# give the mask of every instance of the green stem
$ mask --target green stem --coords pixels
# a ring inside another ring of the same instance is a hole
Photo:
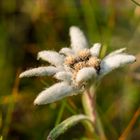
[[[82,97],[83,107],[86,115],[89,116],[93,123],[94,125],[96,117],[95,106],[95,93],[90,91],[88,88],[83,95]]]
[[[99,133],[99,137],[104,140],[107,140],[107,138],[106,138],[102,124],[100,120],[100,118],[97,112],[96,111],[96,100],[95,102],[96,98],[95,91],[95,86],[91,87],[91,88],[86,90],[82,97],[82,101],[84,110],[86,115],[90,118],[93,124],[91,124],[93,125],[89,124],[87,126],[94,136],[94,137],[97,136],[95,131],[94,130],[96,127],[97,129],[97,130]]]
[[[85,114],[91,119],[92,123],[92,124],[87,122],[86,124],[85,122],[85,126],[91,133],[91,135],[92,133],[95,138],[94,134],[95,136],[95,129],[94,131],[95,125],[94,127],[95,121],[95,104],[94,100],[95,102],[94,96],[94,92],[91,93],[89,89],[88,89],[83,93],[82,98],[82,102]]]
[[[58,111],[58,116],[55,123],[55,126],[59,124],[61,120],[66,104],[66,101],[64,100],[61,105],[59,112]]]

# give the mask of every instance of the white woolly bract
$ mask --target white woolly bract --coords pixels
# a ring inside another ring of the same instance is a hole
[[[58,68],[51,66],[47,66],[49,67],[40,67],[27,70],[21,73],[19,77],[21,78],[24,77],[41,76],[50,75],[52,75],[59,71],[59,69],[56,69]]]
[[[63,48],[58,52],[61,54],[63,54],[67,56],[70,55],[74,55],[74,51],[72,49],[68,48]]]
[[[89,80],[95,76],[96,76],[96,70],[92,67],[86,67],[78,71],[76,78],[76,82],[79,83],[84,81],[88,81]]]
[[[72,77],[72,73],[70,72],[61,71],[63,72],[59,72],[54,75],[54,76],[56,79],[65,81],[70,82]]]
[[[78,27],[74,26],[72,26],[71,28],[70,26],[70,31],[69,31],[71,42],[71,46],[74,51],[77,52],[83,49],[88,48],[88,44],[86,38],[84,34]]]
[[[135,60],[136,62],[136,57],[132,55],[128,55],[123,53],[122,54],[118,54],[109,56],[110,57],[105,57],[101,62],[100,68],[101,67],[100,71],[100,75],[102,76],[108,73],[114,69],[115,69],[122,66],[126,64],[133,63]]]
[[[54,51],[42,51],[38,53],[38,59],[41,59],[47,61],[53,65],[57,66],[62,65],[64,61],[64,57],[58,53]]]
[[[94,56],[98,57],[100,53],[101,48],[101,44],[99,43],[95,43],[90,49],[90,54],[91,52],[92,56]]]
[[[119,54],[125,51],[126,49],[127,48],[123,48],[116,50],[108,54],[106,57],[109,57],[113,55]]]
[[[103,58],[103,60],[99,59],[100,49],[101,51],[101,44],[99,43],[95,43],[89,50],[88,45],[88,43],[84,34],[78,27],[72,26],[69,31],[71,42],[71,48],[62,48],[58,53],[54,51],[42,51],[38,53],[38,59],[41,59],[49,62],[52,66],[44,67],[40,67],[28,70],[20,74],[20,78],[25,77],[35,76],[54,75],[55,78],[62,81],[59,83],[55,84],[47,89],[46,89],[40,93],[37,97],[34,102],[34,104],[45,104],[54,102],[63,98],[67,96],[70,96],[78,94],[84,91],[92,82],[96,82],[93,80],[99,80],[105,75],[114,69],[124,65],[130,63],[134,62],[136,60],[135,56],[123,53],[125,50],[125,48],[120,49],[113,52]]]
[[[62,83],[58,83],[41,92],[37,97],[34,102],[34,104],[37,104],[38,105],[51,103],[61,99],[67,96],[71,96],[71,94],[74,90],[73,87],[68,84],[64,82],[60,82]]]

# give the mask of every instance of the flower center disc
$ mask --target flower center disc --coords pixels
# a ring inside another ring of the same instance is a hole
[[[100,69],[100,61],[101,63],[100,59],[99,59],[96,57],[91,55],[90,51],[88,50],[90,49],[83,49],[85,50],[80,51],[77,56],[72,55],[67,57],[66,56],[65,63],[66,65],[71,68],[72,71],[77,73],[78,71],[85,67],[94,67],[98,73]]]

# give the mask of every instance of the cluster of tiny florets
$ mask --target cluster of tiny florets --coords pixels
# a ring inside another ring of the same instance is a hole
[[[73,80],[75,80],[77,73],[77,72],[83,68],[88,67],[94,67],[96,69],[97,73],[99,72],[100,68],[100,61],[101,63],[100,58],[99,60],[96,56],[92,56],[89,49],[83,49],[85,50],[80,51],[77,56],[71,55],[72,56],[68,56],[65,58],[65,62],[63,63],[66,63],[64,64],[68,66],[73,74]]]
[[[85,61],[81,61],[74,64],[73,70],[77,72],[88,65],[86,63]]]
[[[101,60],[96,57],[92,57],[88,60],[87,64],[88,66],[92,66],[93,67],[97,70],[97,74],[99,72],[100,68],[100,66]]]
[[[65,64],[71,68],[73,68],[74,64],[77,62],[77,58],[75,56],[71,55],[72,56],[67,56],[65,59]]]
[[[89,49],[85,49],[81,51],[79,51],[78,56],[81,60],[85,61],[89,59],[91,57],[90,50]]]

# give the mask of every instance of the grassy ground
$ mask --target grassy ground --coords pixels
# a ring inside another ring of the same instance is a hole
[[[37,52],[45,49],[58,50],[62,47],[69,46],[70,43],[68,34],[69,26],[74,25],[79,26],[85,33],[90,43],[99,42],[103,43],[102,57],[113,50],[126,47],[128,52],[137,55],[137,62],[133,65],[115,70],[104,78],[97,90],[97,108],[103,126],[105,135],[104,139],[108,140],[140,140],[140,110],[139,106],[140,100],[140,52],[140,7],[138,6],[130,0],[61,0],[57,1],[51,0],[1,0],[0,3],[0,75],[1,79],[0,86],[0,128],[3,139],[12,140],[41,140],[46,138],[50,130],[57,124],[66,118],[74,114],[83,113],[83,109],[81,103],[81,95],[72,97],[47,105],[37,107],[33,105],[33,101],[37,95],[44,87],[48,87],[56,81],[50,77],[36,78],[27,78],[20,80],[18,77],[21,72],[31,67],[35,67],[40,65],[44,65],[44,63],[36,60]],[[89,140],[89,132],[80,124],[69,130],[66,134],[62,135],[59,139],[64,140]]]

